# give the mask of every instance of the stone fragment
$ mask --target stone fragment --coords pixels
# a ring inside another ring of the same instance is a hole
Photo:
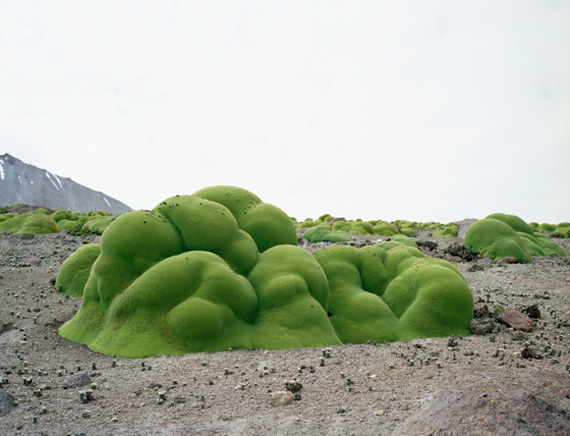
[[[524,332],[520,331],[514,331],[511,336],[512,340],[517,341],[521,341],[526,339],[526,335]]]
[[[4,389],[0,389],[0,417],[6,415],[12,411],[12,410],[15,406],[15,399],[9,392]]]
[[[91,384],[91,379],[87,373],[78,373],[71,375],[64,380],[63,384],[63,388],[66,389],[84,386]]]
[[[465,247],[462,244],[452,243],[446,250],[447,253],[453,256],[459,257],[466,261],[472,261],[477,259],[478,255]]]
[[[270,404],[275,407],[280,406],[286,405],[290,403],[295,399],[295,396],[292,392],[288,391],[278,391],[272,393],[270,399]]]
[[[566,374],[553,375],[548,373],[529,375],[526,371],[514,372],[509,375],[494,375],[466,384],[463,379],[456,379],[418,412],[398,424],[391,436],[422,436],[435,435],[458,436],[491,435],[555,435],[570,434],[570,423],[565,395],[569,392],[570,385]]]
[[[528,359],[532,358],[537,359],[542,359],[543,357],[536,349],[535,347],[527,346],[526,345],[521,352],[521,356],[524,358]]]
[[[541,317],[541,313],[539,309],[537,304],[532,304],[534,305],[529,306],[524,309],[523,308],[523,313],[527,314],[530,318],[534,319],[538,319]]]
[[[507,309],[498,315],[498,320],[508,325],[517,330],[520,330],[526,332],[530,332],[532,329],[534,324],[531,318],[526,315],[515,310],[507,307]]]
[[[472,334],[477,335],[484,335],[490,333],[496,332],[498,329],[497,323],[492,319],[489,318],[485,319],[474,319],[470,322],[469,327]]]
[[[284,382],[285,388],[289,391],[293,393],[297,392],[301,390],[303,386],[302,383],[296,380],[289,380]]]
[[[41,259],[40,259],[36,257],[25,257],[27,258],[23,258],[21,262],[25,265],[32,265],[37,266],[41,264]]]

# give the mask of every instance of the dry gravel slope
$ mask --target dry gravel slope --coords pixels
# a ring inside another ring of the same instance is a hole
[[[403,343],[347,345],[323,349],[245,350],[137,359],[125,359],[102,355],[57,336],[57,328],[77,311],[79,301],[57,294],[50,283],[62,261],[75,249],[97,237],[73,237],[62,233],[53,235],[19,236],[0,234],[0,435],[181,435],[266,435],[505,435],[570,434],[570,267],[566,258],[537,259],[534,264],[492,264],[485,260],[467,261],[447,254],[447,248],[462,239],[431,238],[426,232],[417,238],[428,254],[449,259],[463,272],[473,292],[478,316],[501,306],[521,310],[536,303],[541,313],[530,333],[518,332],[505,325],[491,322],[494,332],[462,338],[432,338]],[[303,385],[296,401],[275,408],[268,403],[272,392],[284,390],[284,382],[296,379]],[[354,245],[373,243],[377,237],[353,238]],[[81,392],[92,390],[92,400],[84,402]],[[570,241],[557,241],[570,251]],[[305,246],[313,250],[323,244]],[[19,405],[11,407],[12,396]],[[430,242],[438,245],[430,250]]]

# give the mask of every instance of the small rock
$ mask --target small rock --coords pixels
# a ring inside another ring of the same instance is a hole
[[[503,259],[505,263],[513,264],[517,263],[517,261],[514,257],[508,256]]]
[[[522,341],[526,339],[526,335],[524,332],[520,331],[514,331],[511,336],[512,340],[517,341]]]
[[[290,403],[295,399],[295,395],[292,392],[288,391],[279,391],[272,393],[270,399],[270,404],[275,407],[280,406],[286,405]]]
[[[496,322],[492,319],[488,318],[489,319],[474,319],[470,322],[469,327],[473,335],[484,335],[490,333],[496,332],[498,330],[498,326]]]
[[[2,334],[11,330],[15,328],[13,323],[11,322],[5,322],[0,325],[0,334]]]
[[[4,416],[11,412],[12,410],[15,406],[15,399],[9,392],[4,389],[0,389],[0,416]]]
[[[532,320],[528,316],[513,309],[508,308],[498,315],[498,320],[508,325],[517,330],[528,332],[532,330],[534,324]]]
[[[92,390],[87,390],[85,391],[80,391],[79,393],[80,399],[83,403],[87,403],[93,400],[94,399]]]
[[[40,259],[36,257],[29,257],[27,258],[23,258],[22,260],[22,264],[28,265],[32,265],[37,266],[41,264],[41,259]]]
[[[527,314],[530,318],[534,319],[538,319],[541,317],[541,313],[539,309],[537,304],[532,304],[534,305],[529,306],[524,309],[523,308],[523,313]]]
[[[521,356],[524,358],[528,359],[532,358],[537,359],[542,359],[543,357],[535,348],[530,346],[526,346],[521,352]]]
[[[285,388],[289,391],[293,393],[297,392],[301,390],[303,386],[302,383],[296,380],[290,380],[284,382]]]
[[[460,244],[452,243],[446,250],[447,253],[453,256],[459,257],[466,261],[472,261],[477,259],[478,255]]]
[[[63,388],[66,389],[84,386],[91,384],[91,379],[87,373],[78,373],[71,375],[64,380],[63,384]]]
[[[438,246],[439,245],[435,242],[431,241],[416,241],[417,245],[420,247],[424,247],[428,250],[431,251],[435,250]]]

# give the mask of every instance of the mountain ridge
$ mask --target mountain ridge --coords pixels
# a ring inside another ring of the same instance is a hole
[[[111,213],[124,213],[132,210],[129,206],[105,194],[82,185],[67,177],[59,176],[49,171],[24,162],[10,154],[6,153],[0,156],[0,206],[6,206],[21,203],[55,209],[64,209],[79,212],[87,212],[95,210],[99,210]]]

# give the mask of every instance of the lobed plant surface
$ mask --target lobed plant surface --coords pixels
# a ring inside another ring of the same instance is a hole
[[[14,234],[41,234],[56,233],[60,231],[65,231],[70,234],[75,235],[89,235],[94,234],[101,235],[110,224],[118,215],[112,215],[103,211],[94,211],[87,213],[81,213],[58,209],[54,211],[50,211],[44,208],[36,208],[33,210],[19,214],[15,214],[11,212],[0,214],[0,231],[10,232]],[[12,206],[6,209],[11,210]]]
[[[78,313],[59,329],[61,335],[105,354],[132,357],[244,348],[263,348],[267,349],[323,346],[352,342],[407,340],[417,337],[467,335],[473,314],[473,299],[464,278],[450,263],[423,255],[411,239],[395,234],[390,241],[360,250],[346,246],[327,247],[313,255],[298,247],[295,227],[291,219],[277,207],[264,203],[251,192],[236,187],[215,186],[187,195],[169,198],[150,211],[134,211],[119,216],[103,233],[100,244],[85,246],[75,252],[64,262],[57,276],[56,287],[63,293],[83,298]],[[324,215],[322,229],[327,230],[332,219]],[[357,221],[356,227],[368,229],[374,224]]]
[[[466,248],[482,256],[494,259],[514,258],[517,262],[533,262],[533,257],[558,255],[563,256],[569,254],[543,234],[533,231],[532,227],[518,216],[499,213],[489,215],[484,219],[474,222],[466,231],[464,244]]]

